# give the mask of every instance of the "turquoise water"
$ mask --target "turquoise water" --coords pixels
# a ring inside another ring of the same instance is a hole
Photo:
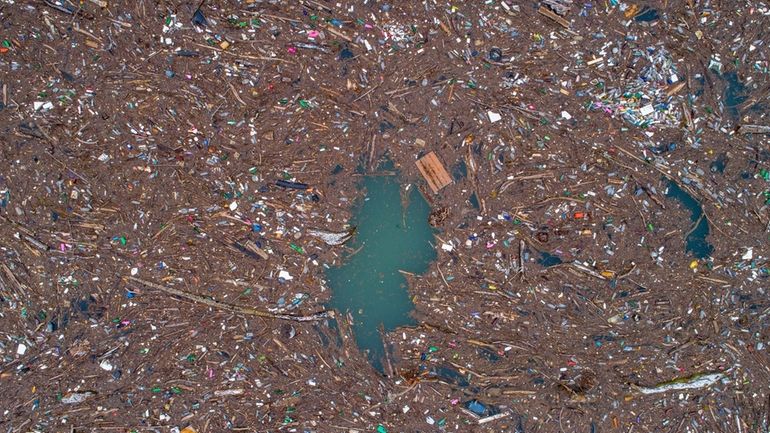
[[[541,257],[537,260],[539,264],[545,267],[549,267],[557,265],[562,263],[562,259],[560,257],[546,252],[542,252]]]
[[[400,270],[418,274],[425,272],[432,261],[437,257],[435,248],[431,244],[433,237],[433,230],[428,223],[430,207],[413,185],[405,194],[406,210],[402,206],[401,184],[396,176],[366,176],[362,183],[366,198],[356,205],[351,224],[357,227],[357,235],[348,245],[353,251],[360,250],[344,260],[342,266],[328,269],[326,275],[332,294],[329,307],[342,312],[350,311],[354,320],[353,329],[358,347],[367,354],[369,360],[376,369],[383,373],[384,347],[378,330],[381,324],[387,332],[400,326],[416,324],[410,314],[414,306],[409,296],[407,282]]]
[[[709,257],[713,251],[713,247],[707,240],[710,230],[708,221],[703,215],[703,211],[700,203],[674,182],[669,180],[667,197],[673,198],[677,200],[686,208],[691,212],[691,222],[698,224],[686,238],[686,250],[691,253],[697,258],[701,259]]]
[[[646,9],[641,13],[635,16],[633,20],[640,22],[650,22],[659,19],[659,14],[657,10],[653,9]]]

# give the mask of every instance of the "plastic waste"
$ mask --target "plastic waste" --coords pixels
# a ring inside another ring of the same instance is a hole
[[[342,232],[332,232],[321,230],[316,230],[312,229],[307,232],[310,236],[316,237],[322,240],[328,245],[336,246],[337,245],[342,245],[353,237],[356,231],[356,227],[352,227],[352,228],[346,231]]]
[[[654,394],[672,391],[690,389],[699,389],[711,386],[726,377],[724,373],[704,373],[661,383],[651,387],[647,387],[635,386],[635,389],[643,394]]]
[[[84,392],[79,392],[69,393],[62,397],[61,402],[64,404],[78,404],[83,402],[92,396],[96,394],[96,392],[86,391]]]
[[[309,189],[309,185],[304,183],[286,181],[284,180],[277,180],[275,184],[280,187],[291,189],[305,190]]]

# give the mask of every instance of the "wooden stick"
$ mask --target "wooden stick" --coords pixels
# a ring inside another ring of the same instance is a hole
[[[300,316],[285,314],[278,314],[259,310],[252,308],[233,305],[218,301],[213,300],[177,289],[160,285],[153,282],[130,276],[126,278],[142,285],[149,287],[202,304],[215,308],[242,314],[261,317],[302,322],[323,320],[327,318],[334,318],[334,311],[325,310],[306,316]]]
[[[553,178],[554,176],[553,172],[547,172],[545,173],[540,173],[531,175],[521,176],[514,177],[502,183],[498,189],[498,193],[502,193],[509,187],[518,181],[529,180],[541,179],[546,178]]]
[[[498,414],[482,418],[477,421],[478,424],[483,424],[510,416],[511,413],[508,411],[504,412],[502,412]]]
[[[572,262],[571,265],[573,268],[599,279],[604,280],[608,279],[607,278],[597,272],[596,272],[589,268],[581,264],[576,262]]]
[[[243,54],[239,54],[216,47],[214,47],[197,43],[193,43],[191,44],[202,48],[206,48],[224,54],[230,55],[236,57],[249,59],[253,60],[274,61],[286,63],[296,63],[282,58],[275,57],[254,56]]]
[[[227,83],[234,96],[238,102],[245,106],[247,106],[247,104],[242,100],[232,83],[228,82]]]
[[[437,268],[437,269],[443,281],[447,288],[450,286],[444,276],[443,272],[441,270],[438,261],[436,262]]]
[[[352,101],[351,102],[351,103],[356,102],[369,94],[380,86],[379,84],[370,89],[364,93],[360,95]]]
[[[386,338],[386,334],[383,323],[381,323],[378,329],[380,334],[381,339],[383,346],[383,351],[385,363],[385,367],[387,368],[387,373],[388,377],[394,377],[394,369],[389,355],[388,346]]]

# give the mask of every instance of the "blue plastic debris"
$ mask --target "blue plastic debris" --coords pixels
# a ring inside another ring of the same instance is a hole
[[[197,9],[193,16],[192,21],[194,25],[196,25],[204,27],[208,26],[208,24],[207,20],[200,9],[201,8]]]

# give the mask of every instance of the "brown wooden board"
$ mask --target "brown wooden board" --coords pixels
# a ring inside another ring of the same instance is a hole
[[[452,179],[434,152],[430,152],[416,162],[418,168],[423,177],[425,178],[433,192],[436,193],[444,187],[452,183]]]

